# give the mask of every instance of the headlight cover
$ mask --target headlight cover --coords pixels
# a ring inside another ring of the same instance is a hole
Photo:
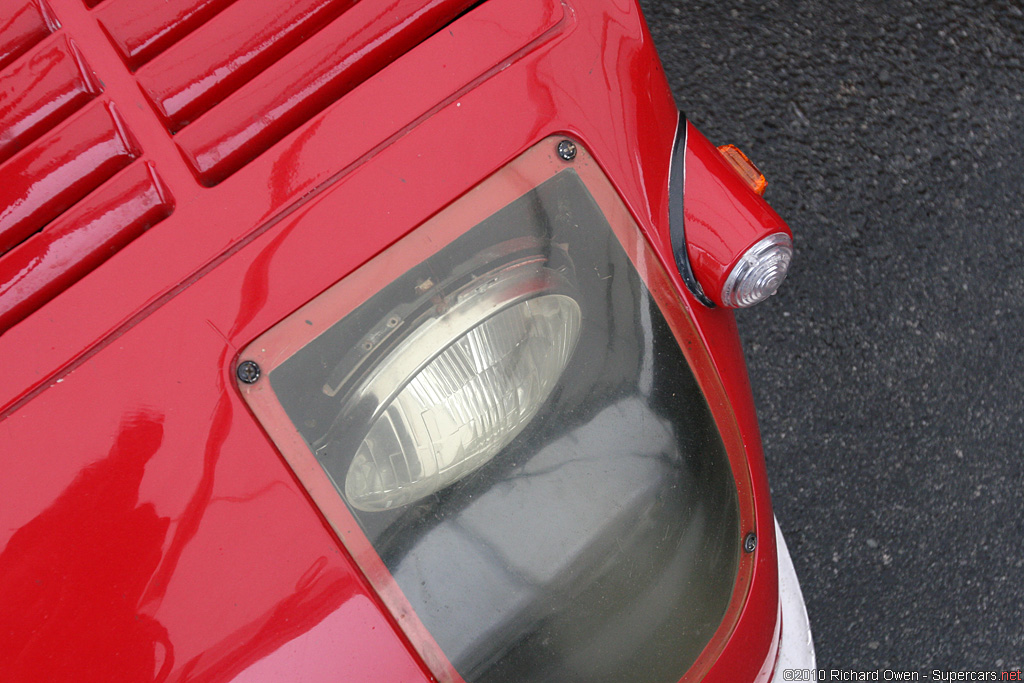
[[[737,617],[753,565],[739,543],[753,516],[743,452],[730,459],[701,385],[722,392],[706,371],[698,383],[688,359],[704,352],[666,276],[604,175],[582,148],[571,165],[556,156],[557,138],[544,141],[250,344],[238,358],[260,363],[264,379],[240,386],[247,401],[433,672],[441,681],[677,681],[688,672],[697,677]]]

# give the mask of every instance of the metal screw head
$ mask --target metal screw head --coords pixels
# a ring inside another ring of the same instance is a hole
[[[570,140],[566,139],[559,142],[557,148],[558,155],[565,161],[570,161],[574,159],[577,153],[577,149],[575,143]]]
[[[755,532],[749,532],[745,537],[743,543],[743,547],[744,551],[748,553],[752,553],[756,548],[757,542],[757,538]]]
[[[253,384],[258,380],[261,374],[261,370],[258,364],[250,360],[239,364],[236,370],[236,375],[239,380],[246,384]]]

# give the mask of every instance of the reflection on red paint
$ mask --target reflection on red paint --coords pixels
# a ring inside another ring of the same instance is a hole
[[[0,591],[4,605],[0,616],[0,679],[22,681],[108,681],[115,670],[117,680],[226,682],[331,617],[334,633],[350,618],[386,629],[386,623],[345,566],[324,556],[313,557],[309,566],[273,600],[267,601],[255,617],[183,661],[169,630],[157,617],[184,552],[198,532],[211,503],[218,460],[232,424],[233,401],[224,393],[215,410],[204,455],[204,469],[183,511],[172,519],[158,515],[152,503],[140,503],[140,486],[148,464],[166,455],[172,439],[165,434],[164,416],[149,412],[128,413],[121,421],[115,443],[104,458],[86,467],[49,507],[14,533],[0,557]]]
[[[138,0],[108,0],[97,13],[103,26],[128,66],[134,70],[162,52],[229,5],[232,0],[170,0],[148,5],[140,12]]]
[[[72,208],[50,224],[47,229],[31,237],[0,259],[0,333],[21,320],[79,280],[150,227],[167,217],[173,208],[173,201],[151,164],[133,164],[105,184],[91,196],[90,202]]]
[[[55,23],[44,3],[32,2],[28,0],[4,3],[2,16],[0,16],[0,69],[5,67],[35,45],[54,30]]]
[[[299,0],[283,4],[275,0],[241,0],[228,8],[139,71],[138,81],[171,131],[179,130],[258,73],[301,43],[304,38],[318,31],[328,22],[351,6],[353,0]]]
[[[172,680],[186,680],[196,683],[227,683],[249,668],[258,668],[257,663],[266,658],[270,658],[287,643],[317,629],[319,624],[325,620],[344,622],[351,601],[369,603],[364,596],[357,596],[349,574],[335,568],[324,571],[327,558],[320,558],[306,573],[293,592],[280,600],[258,618],[236,631],[225,635],[221,640],[175,670]]]
[[[0,252],[5,252],[44,226],[131,162],[138,154],[134,141],[126,138],[125,129],[114,106],[95,102],[53,132],[27,148],[4,165],[5,183],[0,186]]]
[[[193,169],[205,185],[216,184],[328,106],[368,79],[428,37],[469,5],[468,0],[397,0],[386,8],[370,3],[358,4],[300,46],[232,93],[226,93],[214,108],[176,136],[176,140]]]
[[[158,450],[163,439],[163,416],[151,413],[125,414],[117,440],[105,458],[87,467],[47,509],[15,533],[0,557],[0,595],[4,595],[5,620],[0,658],[0,669],[10,681],[98,680],[116,670],[124,680],[164,680],[174,662],[174,652],[165,628],[154,618],[138,612],[139,602],[159,561],[169,520],[158,516],[151,504],[139,504],[139,488],[146,464]]]
[[[36,51],[0,74],[0,162],[5,161],[86,104],[101,90],[72,42],[65,39],[49,40]]]

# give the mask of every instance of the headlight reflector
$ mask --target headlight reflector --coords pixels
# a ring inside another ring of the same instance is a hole
[[[364,511],[383,510],[413,502],[436,492],[487,463],[511,441],[535,415],[557,383],[575,347],[580,328],[580,309],[575,300],[563,294],[548,294],[513,304],[464,333],[408,380],[393,399],[379,413],[356,452],[345,481],[345,493],[352,505]],[[414,351],[424,337],[433,336],[432,328],[411,337],[385,361],[377,375],[387,374],[397,356]],[[488,299],[463,301],[460,306],[493,307],[487,292],[472,294]],[[431,327],[445,326],[447,315],[426,324]]]

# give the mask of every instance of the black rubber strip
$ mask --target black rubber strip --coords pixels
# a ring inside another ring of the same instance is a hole
[[[684,207],[685,159],[687,120],[684,113],[680,112],[672,153],[669,181],[669,217],[670,237],[676,264],[684,283],[698,301],[707,307],[714,308],[715,304],[704,292],[693,272],[688,256],[685,229]]]

